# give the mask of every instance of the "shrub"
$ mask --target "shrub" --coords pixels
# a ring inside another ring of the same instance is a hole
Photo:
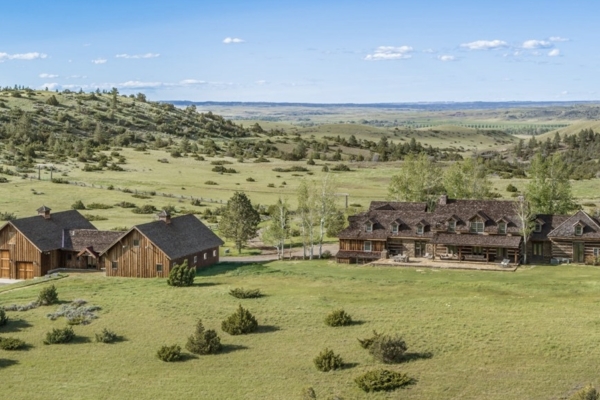
[[[47,317],[54,320],[64,316],[67,320],[69,325],[88,325],[92,320],[97,318],[95,312],[101,309],[99,306],[90,305],[84,300],[79,299],[67,304],[62,305],[53,313],[48,314]]]
[[[136,207],[132,209],[132,212],[138,214],[151,214],[157,211],[155,207],[154,206],[150,204],[147,204],[140,207]]]
[[[105,327],[100,333],[96,333],[95,336],[96,342],[103,343],[112,343],[118,340],[118,335],[113,332],[113,331],[109,330]]]
[[[208,185],[218,185],[218,183],[210,180],[208,181],[206,181],[205,184]]]
[[[100,215],[88,214],[84,214],[84,217],[89,221],[101,221],[108,220],[108,218]]]
[[[506,191],[508,192],[512,192],[513,193],[518,192],[518,188],[515,186],[511,184],[510,184],[506,187]]]
[[[241,299],[254,298],[258,298],[262,296],[260,289],[252,289],[236,288],[229,291],[229,294],[234,297]]]
[[[3,326],[7,324],[9,319],[4,308],[0,308],[0,326]]]
[[[330,259],[332,256],[331,252],[329,250],[325,250],[321,255],[321,258],[324,259]]]
[[[68,184],[69,182],[68,180],[61,178],[52,178],[51,181],[52,183],[61,184]]]
[[[41,290],[38,296],[38,303],[41,305],[50,305],[54,304],[58,302],[58,294],[55,286],[51,285],[46,287]]]
[[[255,182],[255,179],[251,177],[249,177],[245,179],[247,180],[245,181],[250,182]]]
[[[4,350],[10,351],[23,349],[26,345],[24,341],[21,340],[16,338],[9,337],[7,338],[0,338],[0,348]]]
[[[270,188],[274,188],[276,186],[272,183],[269,183],[267,186]]]
[[[108,209],[112,208],[112,206],[107,204],[99,203],[92,203],[88,204],[87,208],[91,210],[96,209]]]
[[[227,319],[223,321],[221,326],[222,330],[232,335],[247,334],[253,332],[257,329],[258,325],[256,318],[246,309],[239,305],[238,310],[234,314],[230,315]]]
[[[343,364],[342,358],[331,350],[326,348],[313,360],[316,367],[319,371],[326,372],[342,368]]]
[[[335,327],[342,326],[346,326],[352,324],[352,319],[349,314],[346,313],[343,309],[339,309],[332,312],[325,318],[325,323],[329,326]]]
[[[336,171],[343,172],[349,171],[351,170],[347,165],[343,164],[338,164],[331,168],[332,171]]]
[[[600,399],[600,393],[590,384],[585,387],[574,393],[575,394],[568,399],[570,400],[596,400]]]
[[[121,202],[116,204],[116,206],[123,208],[135,208],[136,206],[135,204],[130,202],[123,201]]]
[[[370,354],[379,361],[385,363],[396,363],[401,362],[407,349],[406,343],[404,341],[400,336],[379,335],[374,338],[373,342],[368,349]]]
[[[191,201],[191,205],[194,206],[202,206],[202,203],[200,199],[192,199]]]
[[[317,400],[317,397],[315,392],[313,388],[312,387],[308,387],[302,390],[302,399],[305,400]]]
[[[82,201],[81,200],[77,200],[76,202],[72,204],[71,208],[75,210],[85,210],[86,208]]]
[[[383,369],[378,370],[370,371],[356,378],[355,381],[359,387],[361,389],[366,392],[385,391],[390,391],[409,384],[414,381],[405,374],[403,374]]]
[[[9,221],[17,219],[17,218],[16,214],[9,212],[0,212],[0,221]]]
[[[75,336],[73,329],[70,326],[65,328],[61,329],[54,328],[51,332],[47,332],[46,339],[42,342],[47,345],[54,344],[60,344],[67,343],[73,340]]]
[[[182,357],[181,352],[181,347],[178,345],[174,345],[170,346],[162,346],[157,352],[157,357],[161,360],[165,362],[172,362],[181,360]]]
[[[199,320],[196,326],[196,330],[194,334],[188,338],[186,345],[186,349],[192,353],[204,355],[218,353],[222,347],[220,339],[215,330],[205,330],[201,320]]]
[[[358,340],[360,344],[363,349],[369,349],[372,345],[381,335],[374,330],[373,332],[373,336],[369,338],[362,339],[358,339]]]
[[[182,287],[192,286],[195,278],[196,272],[195,268],[188,266],[187,260],[183,260],[185,261],[180,265],[175,265],[171,270],[167,282],[169,286]]]

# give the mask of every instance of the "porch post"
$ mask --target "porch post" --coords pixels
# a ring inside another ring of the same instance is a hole
[[[462,259],[462,246],[459,246],[458,249],[458,261],[461,261]]]
[[[515,251],[515,264],[517,264],[517,260],[519,251],[518,247]]]
[[[486,248],[486,262],[489,263],[489,248]]]

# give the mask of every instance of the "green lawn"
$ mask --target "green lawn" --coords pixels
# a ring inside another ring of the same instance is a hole
[[[66,325],[64,320],[51,321],[44,316],[55,307],[45,307],[21,313],[8,312],[13,322],[0,329],[1,336],[15,336],[31,344],[30,350],[18,352],[0,351],[3,394],[15,399],[300,399],[302,389],[312,385],[321,399],[334,394],[350,399],[559,399],[600,376],[600,297],[600,268],[571,266],[525,268],[515,273],[345,266],[325,261],[306,262],[278,262],[257,266],[220,265],[204,271],[196,279],[196,287],[171,289],[164,280],[106,278],[99,274],[75,274],[55,282],[61,300],[85,299],[102,307],[98,319],[88,326],[76,326],[77,343],[48,346],[41,344],[46,331]],[[387,394],[363,394],[352,381],[357,375],[379,366],[356,341],[374,331],[403,334],[413,360],[389,367],[418,379],[416,385]],[[217,329],[227,350],[223,355],[194,357],[179,363],[162,363],[154,355],[161,344],[184,344],[198,318],[202,318],[207,328]],[[230,336],[220,330],[220,322],[241,303],[253,312],[262,327],[259,333],[243,336]],[[349,368],[324,374],[313,368],[312,359],[326,346],[341,354]],[[43,284],[0,293],[0,305],[27,303],[35,298]],[[360,324],[332,329],[322,322],[327,313],[342,306]],[[125,337],[125,341],[109,345],[92,342],[93,335],[106,326]],[[252,300],[239,300],[227,295],[230,288],[259,288],[268,296]]]

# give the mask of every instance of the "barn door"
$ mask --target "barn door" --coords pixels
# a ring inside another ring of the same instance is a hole
[[[33,263],[31,262],[18,262],[16,263],[17,275],[17,279],[33,279],[34,276],[33,271]]]
[[[10,254],[9,250],[0,250],[0,278],[10,278]]]

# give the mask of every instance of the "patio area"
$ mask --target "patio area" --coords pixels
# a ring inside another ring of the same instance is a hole
[[[499,262],[492,262],[488,263],[482,262],[457,261],[445,260],[444,261],[425,258],[410,258],[409,261],[397,261],[392,258],[388,259],[381,259],[365,265],[375,266],[396,267],[408,267],[449,269],[470,270],[500,271],[507,272],[513,272],[518,268],[518,264],[511,263],[506,266],[502,266]]]

